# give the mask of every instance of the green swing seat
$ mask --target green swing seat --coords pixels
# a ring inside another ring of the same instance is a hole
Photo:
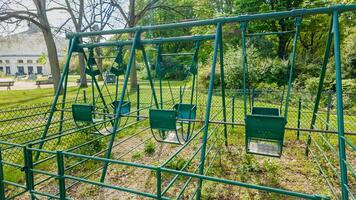
[[[174,109],[177,111],[177,118],[180,119],[195,119],[196,117],[196,113],[197,109],[196,105],[192,104],[187,104],[179,103],[174,105]]]
[[[94,106],[90,104],[72,104],[72,113],[74,121],[79,122],[95,123],[98,122],[103,121],[103,119],[99,118],[100,119],[94,118],[93,114],[94,110]]]
[[[253,107],[251,114],[246,116],[246,127],[245,125],[246,137],[245,141],[246,143],[246,149],[247,153],[269,156],[274,157],[280,157],[282,154],[283,145],[285,129],[285,117],[280,116],[280,110],[277,108]]]
[[[131,103],[130,101],[123,101],[120,113],[122,115],[128,114],[130,113]],[[113,100],[112,104],[114,108],[115,112],[117,108],[118,108],[120,101],[118,100],[114,101]]]

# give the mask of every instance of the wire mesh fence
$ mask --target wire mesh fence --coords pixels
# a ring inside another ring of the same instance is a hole
[[[48,119],[51,104],[30,105],[14,109],[0,111],[0,133],[2,162],[4,174],[17,174],[10,177],[4,176],[7,197],[21,194],[29,189],[26,185],[27,176],[24,168],[26,164],[24,151],[25,145],[29,145],[33,148],[45,150],[34,163],[34,169],[37,168],[45,172],[37,174],[34,179],[39,192],[56,196],[60,192],[58,188],[46,192],[47,185],[58,185],[58,181],[53,179],[57,166],[48,168],[48,163],[56,163],[57,155],[52,153],[58,150],[64,150],[81,155],[104,157],[107,150],[106,145],[109,139],[108,135],[98,134],[92,134],[94,130],[111,128],[115,110],[111,105],[113,99],[106,94],[102,100],[96,100],[97,114],[107,120],[103,122],[88,124],[80,128],[73,119],[72,108],[73,103],[85,103],[90,104],[93,98],[89,95],[75,100],[71,99],[67,101],[64,107],[59,103],[56,107],[52,121],[49,125],[46,137],[43,136]],[[323,93],[321,105],[319,109],[315,126],[311,127],[311,121],[313,114],[314,96],[305,92],[294,91],[291,96],[287,127],[293,129],[298,129],[300,139],[311,136],[310,153],[335,198],[340,197],[340,173],[338,143],[337,134],[310,133],[306,130],[313,129],[337,132],[337,116],[335,106],[335,94],[329,92]],[[148,137],[142,130],[148,130],[147,123],[148,110],[156,106],[150,87],[141,87],[140,89],[129,94],[129,98],[131,109],[127,116],[122,116],[120,123],[120,128],[126,128],[132,132],[125,134],[137,136],[142,133],[141,140],[136,143],[137,147],[150,141],[153,137]],[[164,87],[162,93],[162,97],[157,89],[158,107],[165,109],[172,109],[176,103],[192,103],[197,105],[196,130],[202,127],[206,109],[207,91],[200,89],[192,96],[190,88],[176,87],[172,88]],[[345,99],[351,103],[345,103],[344,113],[345,121],[345,130],[347,134],[344,139],[347,143],[346,147],[349,184],[348,188],[351,195],[355,192],[351,190],[356,185],[354,166],[356,166],[356,158],[354,149],[356,129],[356,115],[353,110],[352,102],[356,96],[352,94],[345,94]],[[252,107],[271,107],[280,108],[282,115],[286,107],[282,91],[248,91],[247,106],[246,112],[248,113]],[[225,97],[226,121],[232,126],[239,126],[244,124],[244,111],[243,90],[227,90]],[[96,161],[74,156],[66,159],[66,172],[84,179],[94,174],[100,174],[101,165]],[[214,90],[210,116],[212,122],[224,122],[223,99],[220,90]],[[89,162],[92,170],[79,169]],[[120,154],[111,157],[118,160],[122,159],[126,155]],[[127,152],[134,152],[135,146],[128,148]],[[35,155],[41,150],[32,150]],[[189,167],[192,173],[197,173]],[[135,125],[140,122],[140,126]]]

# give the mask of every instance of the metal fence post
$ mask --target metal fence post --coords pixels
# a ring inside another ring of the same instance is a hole
[[[28,145],[24,147],[24,161],[25,163],[24,170],[26,177],[26,185],[27,189],[30,193],[31,197],[32,200],[35,200],[36,198],[33,193],[32,191],[34,190],[34,177],[32,169],[33,169],[33,159],[32,150],[28,149],[33,147],[31,146],[33,145],[29,144]]]
[[[232,123],[234,123],[235,113],[235,95],[233,95],[232,98]],[[232,124],[232,128],[234,128],[234,124]]]
[[[298,114],[297,129],[298,127],[297,134],[297,140],[301,139],[300,138],[300,132],[299,128],[300,130],[301,120],[301,113],[302,105],[302,101],[301,97],[299,97],[298,110]]]
[[[83,90],[83,98],[85,104],[87,101],[86,90]]]
[[[64,173],[64,163],[63,152],[61,151],[57,151],[57,164],[58,176],[59,190],[60,198],[61,200],[65,200],[66,198],[66,193]]]
[[[161,178],[161,168],[159,167],[157,168],[156,169],[156,174],[157,184],[156,182],[157,186],[156,185],[157,189],[157,199],[161,199],[162,197],[162,186],[161,181],[162,183]]]
[[[3,181],[4,179],[3,164],[2,155],[2,151],[0,147],[0,200],[4,200],[6,199],[5,194],[5,186]]]
[[[136,88],[137,96],[137,107],[136,105],[137,109],[137,114],[136,121],[139,121],[140,119],[139,114],[140,116],[140,110],[139,112],[140,106],[140,87],[138,83],[137,85],[137,90]]]

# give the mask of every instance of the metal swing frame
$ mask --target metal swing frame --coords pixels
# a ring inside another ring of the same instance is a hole
[[[287,123],[290,93],[291,92],[293,72],[295,65],[296,51],[298,38],[300,31],[301,21],[301,17],[295,17],[295,31],[291,31],[271,33],[267,35],[278,34],[285,34],[294,33],[293,48],[288,62],[289,72],[287,94],[285,104],[284,114],[282,117],[280,108],[262,107],[254,107],[250,102],[250,114],[247,113],[247,73],[248,69],[247,60],[246,36],[259,36],[260,34],[254,34],[246,35],[247,26],[247,22],[241,22],[242,38],[242,49],[243,81],[244,110],[245,120],[245,148],[247,153],[255,154],[274,157],[281,157],[283,150],[285,127]],[[265,33],[261,35],[265,35],[268,33]]]
[[[149,41],[140,39],[142,33],[146,31],[163,30],[187,27],[191,27],[212,25],[216,27],[216,34],[213,38],[215,41],[211,68],[211,72],[204,124],[202,132],[203,132],[199,169],[198,173],[191,173],[169,169],[163,166],[155,167],[157,166],[140,165],[130,162],[124,163],[130,166],[137,166],[151,169],[156,173],[157,185],[157,192],[153,194],[142,193],[142,192],[125,188],[118,188],[116,189],[156,199],[166,199],[163,193],[161,173],[166,172],[198,179],[198,185],[196,189],[196,199],[201,200],[203,181],[211,181],[270,192],[301,198],[318,200],[331,198],[315,194],[308,194],[277,188],[270,187],[213,177],[205,175],[206,171],[205,166],[206,162],[207,144],[208,133],[210,121],[210,108],[212,103],[213,85],[213,79],[215,72],[218,57],[222,58],[222,30],[223,24],[230,23],[241,23],[249,21],[274,19],[292,17],[299,17],[320,14],[330,14],[332,19],[329,31],[327,45],[321,73],[317,97],[315,103],[311,125],[312,130],[316,119],[321,93],[326,71],[332,40],[334,43],[333,47],[335,66],[337,113],[337,124],[338,148],[340,171],[340,188],[342,195],[341,200],[347,200],[352,194],[348,187],[348,168],[346,164],[347,160],[345,148],[343,102],[341,67],[340,36],[339,29],[339,15],[344,12],[356,10],[356,4],[349,5],[339,5],[327,7],[305,9],[268,13],[262,13],[250,15],[245,15],[176,23],[172,24],[164,24],[152,26],[138,27],[104,31],[71,33],[67,34],[67,38],[70,39],[68,54],[65,65],[49,115],[47,123],[41,137],[41,141],[46,138],[58,103],[61,90],[64,90],[62,102],[62,109],[66,101],[66,92],[70,60],[73,52],[77,52],[85,47],[108,46],[114,46],[118,44],[123,44],[132,45],[130,59],[125,75],[125,79],[122,91],[125,91],[136,49],[141,49],[146,66],[148,68],[148,63],[146,54],[142,44],[151,44],[166,41],[175,41],[179,39],[175,38],[165,38]],[[118,41],[89,44],[80,44],[79,39],[85,37],[100,35],[119,34],[122,33],[135,33],[133,41]],[[110,187],[110,185],[104,183],[109,163],[113,161],[108,158],[110,158],[116,134],[116,131],[111,135],[106,155],[99,160],[104,162],[100,184],[95,182],[95,185]],[[65,181],[68,177],[62,168],[58,167],[58,175],[54,176],[59,179],[59,199],[66,199],[66,185]],[[33,170],[30,165],[25,171],[29,178],[28,189],[33,196],[37,194],[32,180]],[[69,155],[69,153],[64,151],[57,151],[58,165],[63,167],[64,163],[63,155]],[[118,118],[115,118],[114,125],[114,130],[118,130]],[[119,113],[123,103],[121,101],[116,113]],[[27,153],[31,153],[33,146],[25,150]],[[223,69],[222,59],[220,59],[220,68]],[[155,96],[155,105],[158,107],[158,102]],[[42,149],[43,141],[39,147],[35,149]],[[121,97],[124,97],[125,92],[121,92]],[[223,106],[225,106],[224,95],[223,93]],[[91,155],[89,158],[100,159]],[[31,162],[32,156],[28,156]],[[223,81],[223,70],[221,78]],[[149,79],[152,86],[152,79]],[[2,193],[4,197],[4,191]]]
[[[180,103],[174,103],[174,97],[171,91],[172,99],[174,105],[172,109],[163,109],[162,79],[164,75],[166,69],[162,65],[163,59],[162,61],[161,45],[159,44],[157,45],[156,74],[159,78],[160,98],[161,107],[159,108],[149,110],[150,130],[156,141],[164,143],[179,144],[183,144],[190,139],[191,134],[194,130],[194,122],[189,121],[196,118],[197,105],[193,103],[195,89],[197,70],[198,55],[199,51],[200,43],[199,41],[195,41],[194,49],[194,53],[184,54],[185,55],[193,55],[192,62],[187,75],[186,80],[190,73],[193,75],[192,86],[190,98],[190,104],[182,103],[183,92],[180,95]],[[187,124],[187,130],[185,130],[184,125]],[[171,90],[170,84],[168,80],[169,89]],[[177,128],[177,124],[180,124],[179,128]],[[169,54],[167,55],[171,56],[174,54]],[[181,55],[179,52],[177,55]],[[185,86],[184,89],[185,92]]]

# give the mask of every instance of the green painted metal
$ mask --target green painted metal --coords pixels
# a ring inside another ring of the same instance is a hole
[[[146,52],[143,45],[141,47],[142,54],[146,69],[147,75],[149,82],[151,90],[152,95],[154,100],[155,105],[157,109],[159,108],[159,104],[157,98],[156,92],[155,92],[153,80],[151,74],[149,63]]]
[[[149,111],[150,125],[151,129],[156,129],[160,131],[177,131],[176,127],[176,123],[177,113],[175,110],[153,109],[150,109]]]
[[[232,112],[231,110],[232,114],[231,119],[232,119],[232,123],[236,122],[235,121],[235,95],[233,95],[232,98]],[[232,128],[234,128],[234,124],[232,124]]]
[[[68,76],[65,76],[64,84],[63,89],[63,95],[62,99],[61,112],[60,119],[59,130],[59,134],[61,134],[63,127],[64,114],[64,110],[66,103],[67,86],[68,80]],[[58,138],[58,143],[60,143],[60,141],[61,137]]]
[[[180,42],[186,42],[197,41],[210,40],[214,39],[215,35],[197,35],[193,36],[184,36],[174,37],[162,38],[146,39],[142,39],[140,43],[143,45],[156,45],[165,43]],[[121,46],[132,45],[132,40],[128,40],[126,41],[115,41],[96,43],[80,44],[81,47],[84,48],[107,47],[114,46]]]
[[[202,143],[203,143],[200,160],[199,167],[199,174],[204,174],[204,170],[206,147],[208,132],[210,113],[213,92],[214,80],[215,72],[217,61],[218,54],[220,42],[220,38],[222,33],[222,24],[218,23],[217,27],[216,25],[216,30],[214,46],[214,50],[211,69],[210,76],[210,80],[208,90],[208,97],[206,106],[206,110],[204,124]],[[201,199],[201,193],[203,181],[203,179],[199,179],[197,192],[196,199],[199,200]],[[220,83],[223,84],[225,83]]]
[[[240,26],[242,38],[241,40],[242,46],[242,58],[243,76],[243,92],[244,116],[246,120],[247,112],[247,97],[246,99],[247,93],[247,83],[246,85],[247,79],[247,59],[246,44],[246,40],[245,38],[247,26],[247,22],[241,22]]]
[[[72,104],[72,112],[73,118],[75,121],[88,122],[94,123],[93,114],[92,114],[94,111],[94,106],[90,104]]]
[[[280,116],[280,112],[279,108],[275,108],[259,107],[252,107],[252,109],[251,114],[254,115],[258,115],[275,116]]]
[[[340,42],[339,25],[339,12],[334,11],[332,16],[333,18],[333,24],[334,46],[335,69],[336,83],[336,95],[337,117],[338,138],[339,156],[339,161],[341,176],[341,181],[340,179],[341,184],[342,198],[343,200],[347,200],[349,197],[347,187],[348,183],[347,174],[347,167],[345,163],[346,161],[345,144],[345,140],[343,139],[344,135],[344,124],[343,101],[342,87],[341,64]]]
[[[129,101],[122,101],[122,103],[120,114],[123,115],[130,113],[131,107],[131,102]],[[117,100],[115,101],[113,101],[112,104],[113,104],[114,110],[116,110],[121,102],[121,101]]]
[[[295,64],[297,49],[298,38],[300,33],[300,28],[302,20],[302,18],[301,17],[297,17],[295,20],[295,25],[296,31],[294,35],[293,46],[292,52],[291,55],[289,62],[290,67],[289,72],[289,77],[287,90],[286,101],[284,112],[285,124],[287,124],[288,119],[289,101],[290,98],[292,85],[294,68],[295,68]]]
[[[2,150],[0,147],[0,200],[5,200],[6,198],[5,193],[4,174],[3,161],[2,154]]]
[[[300,129],[301,123],[302,106],[302,99],[300,96],[298,103],[298,115],[297,128]],[[297,133],[297,140],[301,139],[300,138],[300,130],[298,130]]]
[[[317,93],[313,110],[312,121],[311,119],[310,129],[314,129],[314,127],[317,117],[317,113],[318,111],[321,98],[322,90],[324,83],[327,66],[327,65],[329,61],[330,53],[332,42],[333,36],[332,38],[333,32],[332,33],[333,27],[333,17],[331,17],[330,22],[330,26],[328,32],[326,47],[325,49],[323,62],[322,65],[321,72],[319,77],[319,81]],[[311,141],[310,134],[308,137],[306,150],[306,154],[308,157]]]
[[[223,113],[223,122],[227,122],[226,106],[226,102],[225,97],[226,99],[225,90],[225,81],[224,64],[223,45],[223,40],[222,36],[223,28],[221,25],[221,28],[219,36],[219,56],[220,70],[221,88],[222,105]],[[225,142],[225,146],[228,146],[228,139],[227,128],[227,124],[224,124],[224,132]]]
[[[52,120],[56,107],[63,85],[63,82],[66,76],[68,76],[70,61],[75,43],[74,44],[73,39],[71,39],[69,43],[69,48],[67,57],[63,72],[59,82],[58,86],[49,114],[46,126],[41,137],[42,140],[45,139],[48,133],[49,128],[51,124]],[[35,158],[36,161],[39,158],[40,154],[41,153],[37,152]],[[43,147],[43,143],[40,143],[39,145],[39,149],[41,149]]]
[[[126,92],[129,77],[133,63],[135,55],[136,48],[139,46],[140,38],[140,32],[136,32],[133,40],[134,40],[131,50],[131,54],[129,60],[129,61],[125,75],[124,82],[122,87],[120,99],[124,99],[125,95],[125,90]],[[123,103],[123,101],[120,101],[118,108],[116,110],[115,116],[116,116],[113,127],[113,130],[111,134],[111,138],[109,143],[108,152],[107,150],[105,157],[110,159],[111,155],[112,149],[114,142],[119,123],[119,118]],[[101,177],[100,182],[104,182],[107,170],[108,164],[107,162],[104,162],[104,166],[103,168]]]
[[[137,93],[136,106],[136,111],[137,109],[136,114],[137,114],[136,121],[139,121],[140,119],[139,115],[140,117],[140,86],[141,85],[137,84],[136,95]]]
[[[62,151],[57,151],[57,163],[58,167],[57,168],[58,172],[57,180],[58,178],[59,190],[60,198],[61,200],[65,200],[66,198],[66,190],[64,174],[65,175],[64,159]]]
[[[23,148],[24,154],[24,159],[25,165],[24,169],[26,174],[26,189],[31,192],[30,193],[31,199],[34,200],[36,199],[34,194],[30,191],[33,191],[35,186],[34,179],[34,175],[32,169],[34,168],[33,161],[33,155],[31,150],[29,149],[33,147],[32,146],[31,143]]]
[[[112,30],[99,31],[89,32],[85,32],[67,33],[66,36],[68,39],[76,37],[86,37],[98,35],[106,35],[126,33],[130,33],[138,31],[143,32],[148,31],[163,30],[172,29],[193,27],[200,26],[215,25],[219,23],[223,24],[249,21],[264,20],[293,17],[306,16],[318,14],[330,14],[336,11],[340,12],[352,11],[356,9],[356,4],[351,4],[347,5],[337,5],[333,6],[316,8],[306,9],[297,9],[288,11],[284,11],[269,13],[265,13],[245,15],[236,16],[202,20],[196,21],[192,21],[175,23],[141,27],[139,26],[131,28],[120,29]]]

